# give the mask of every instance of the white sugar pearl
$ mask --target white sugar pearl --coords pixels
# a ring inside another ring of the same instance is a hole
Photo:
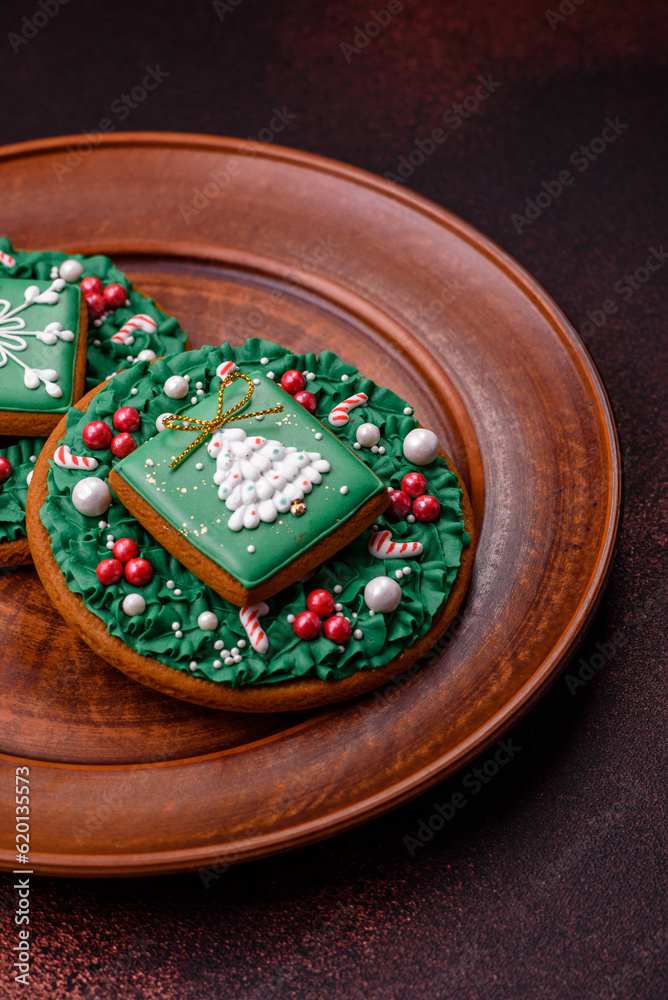
[[[404,567],[401,573],[405,576],[409,576],[411,573],[411,568],[409,567]]]
[[[264,418],[264,414],[259,414],[254,418],[258,421],[262,421]]]
[[[362,446],[367,448],[377,444],[380,438],[380,430],[378,426],[372,423],[363,423],[356,429],[356,441]]]
[[[99,516],[107,511],[111,503],[111,492],[106,482],[98,477],[86,477],[75,484],[71,495],[73,504],[78,511],[86,516]]]
[[[112,541],[108,541],[106,544],[107,549],[112,550],[113,550],[114,546],[114,542]]]
[[[183,632],[180,630],[178,630],[174,633],[176,638],[179,638],[177,639],[183,638]]]
[[[409,406],[408,406],[404,408],[403,413],[408,416],[413,414],[413,408]]]
[[[166,587],[169,589],[173,589],[175,586],[175,582],[172,580],[168,580],[166,583]]]
[[[358,617],[357,612],[352,612],[351,616],[354,620],[355,619]]]
[[[187,374],[182,377],[184,377],[186,381],[190,382],[191,378],[192,377],[188,374]]]
[[[253,379],[253,384],[257,386],[258,385],[260,385],[260,379],[256,379]]]
[[[315,373],[311,372],[309,372],[306,376],[307,381],[311,381],[315,380]]]
[[[83,267],[81,263],[74,259],[68,259],[61,264],[58,270],[60,277],[69,283],[76,282],[81,276],[83,271]]]
[[[232,658],[234,663],[238,663],[242,661],[242,657],[238,654]]]
[[[406,435],[403,442],[403,454],[408,461],[419,466],[426,466],[435,460],[439,453],[439,441],[437,435],[432,431],[422,428],[415,428]]]
[[[163,412],[156,420],[156,427],[159,433],[165,429],[163,422],[166,418],[171,418],[175,415],[169,412]]]
[[[146,602],[143,596],[137,593],[131,593],[126,596],[122,603],[122,608],[126,615],[131,616],[142,614],[145,610],[146,606]]]
[[[143,349],[138,353],[137,358],[138,361],[152,361],[156,359],[157,355],[153,350],[149,349]]]
[[[204,394],[204,390],[202,389],[197,389],[197,395],[198,397],[203,395]]]
[[[213,667],[215,668],[219,668],[223,665],[221,659],[217,659],[213,661]]]
[[[275,373],[272,371],[270,371],[266,373],[266,374],[268,378],[274,380],[275,378]]]
[[[197,396],[193,396],[191,399],[191,403],[192,405],[196,405],[198,402],[198,398]]]
[[[199,462],[197,463],[196,464],[196,468],[198,471],[202,471],[203,469],[203,463]]]
[[[221,653],[221,657],[224,659],[231,656],[230,651],[225,648],[222,648]]]
[[[225,657],[224,662],[226,665],[232,665],[234,662],[234,658],[230,656],[226,656],[228,657]]]
[[[203,382],[199,381],[197,381],[196,384],[196,389],[203,389]]]
[[[174,595],[177,596],[181,596],[182,594],[182,590],[177,588],[174,591]]]
[[[134,396],[138,394],[138,389],[137,387],[133,387],[130,391],[130,393],[133,397]]]
[[[31,463],[35,463],[36,461],[36,457],[35,455],[31,455],[29,459]]]
[[[214,631],[218,626],[218,617],[212,612],[206,611],[199,614],[197,622],[199,628],[206,631]]]
[[[322,440],[323,435],[322,434],[321,432],[316,432],[315,437],[316,440]]]
[[[367,606],[373,611],[387,613],[396,610],[401,600],[402,589],[395,580],[385,576],[380,576],[373,579],[366,584],[364,592],[364,599]]]
[[[342,611],[342,604],[338,603],[336,603],[335,606],[335,611],[339,612]]]
[[[169,398],[176,399],[182,399],[187,395],[188,389],[188,383],[186,379],[178,375],[172,375],[164,382],[163,391]]]
[[[102,320],[99,318],[93,319],[93,323],[94,327],[99,328],[102,324]],[[100,344],[99,340],[96,345],[97,346],[101,345]]]
[[[343,374],[341,377],[341,381],[343,382],[347,381],[349,377],[348,374]]]
[[[383,454],[385,454],[386,450],[384,446],[380,446],[378,449],[378,453],[382,455]]]
[[[105,529],[108,525],[106,521],[103,520],[98,523],[98,527],[101,529]]]
[[[110,534],[107,535],[107,541],[109,541],[114,542],[115,538],[115,535],[110,533]]]
[[[171,626],[172,630],[177,631],[181,628],[180,624],[177,620],[176,622],[173,622]]]
[[[190,661],[189,668],[192,671],[196,670],[198,665],[196,661]]]
[[[353,633],[353,637],[357,640],[359,640],[363,639],[363,634],[361,630],[360,629],[356,629]]]
[[[152,459],[148,458],[149,459],[146,459],[145,465],[150,468],[154,468],[154,462]]]
[[[222,640],[215,640],[214,647],[217,650],[221,650],[224,648],[224,644]]]
[[[127,357],[126,355],[126,359],[128,362],[132,362],[135,360],[132,355],[128,355]]]
[[[239,639],[237,644],[240,649],[241,649],[245,648],[246,644],[246,640],[242,639]]]
[[[295,621],[295,618],[294,614],[288,614],[287,617],[287,622],[291,624]]]
[[[362,445],[358,442],[355,442],[353,445],[354,449],[357,450],[361,450]]]
[[[247,551],[252,554],[256,552],[255,546],[251,545],[250,544],[247,548]]]
[[[371,447],[371,452],[375,454],[376,454],[380,451],[379,450],[378,446],[375,445]]]
[[[238,656],[239,654],[239,650],[237,646],[231,648],[230,652],[232,656]]]
[[[403,577],[403,573],[401,569],[397,569],[396,571],[395,569],[395,576],[397,579],[401,579]]]
[[[58,267],[56,266],[52,266],[50,270],[50,278],[53,279],[57,277],[59,272]]]
[[[407,521],[410,523],[414,523],[416,519],[415,516],[416,515],[410,514],[407,517]]]
[[[337,594],[342,592],[342,585],[338,584],[334,586],[333,591]]]
[[[266,357],[262,357],[260,360],[261,364],[265,365],[269,363],[269,359]]]
[[[348,486],[345,485],[340,488],[340,492],[343,496],[348,494],[349,490]]]
[[[101,346],[101,342],[99,339],[95,339],[92,344],[96,347],[100,347]]]

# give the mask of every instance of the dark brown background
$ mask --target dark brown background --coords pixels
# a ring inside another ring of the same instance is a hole
[[[520,751],[443,830],[411,856],[403,842],[433,810],[463,788],[464,774],[378,821],[307,850],[230,870],[205,885],[197,874],[142,881],[96,882],[39,880],[33,888],[33,985],[22,994],[36,997],[323,998],[525,998],[665,998],[668,933],[665,927],[666,619],[666,296],[668,267],[658,271],[625,303],[613,285],[643,264],[651,247],[668,249],[666,209],[666,40],[664,4],[657,0],[637,6],[586,0],[552,30],[546,16],[547,1],[521,3],[414,0],[348,64],[339,45],[386,4],[242,1],[220,16],[210,2],[100,4],[71,0],[16,54],[7,37],[38,9],[36,0],[3,4],[0,46],[3,86],[0,139],[4,143],[95,128],[108,117],[116,129],[171,129],[253,136],[270,124],[275,106],[295,116],[275,140],[385,173],[441,123],[442,112],[475,90],[477,76],[492,74],[500,87],[407,181],[409,186],[459,214],[496,240],[530,270],[562,306],[577,328],[610,297],[619,309],[586,340],[610,393],[620,432],[625,474],[625,504],[616,565],[607,597],[580,655],[588,663],[600,645],[624,636],[625,646],[573,694],[564,678],[510,736]],[[518,234],[510,218],[565,168],[574,149],[601,134],[605,119],[617,117],[629,127],[537,220]],[[170,75],[123,119],[111,105],[157,64]],[[3,881],[1,997],[19,994],[9,977],[11,880]],[[109,212],[123,213],[122,191],[109,192]]]

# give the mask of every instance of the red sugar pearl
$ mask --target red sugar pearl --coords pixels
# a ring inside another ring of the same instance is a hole
[[[315,414],[317,405],[316,400],[313,394],[307,391],[299,391],[294,394],[295,401],[305,408],[310,414]]]
[[[133,437],[128,433],[120,433],[113,438],[110,445],[112,453],[119,458],[124,458],[136,449],[137,445]]]
[[[414,501],[412,510],[416,520],[422,523],[429,523],[437,520],[440,514],[441,506],[437,498],[430,495],[422,495]]]
[[[85,296],[86,301],[90,315],[94,318],[98,318],[106,311],[106,304],[103,296],[96,293],[90,293]]]
[[[103,293],[103,285],[101,280],[94,276],[89,276],[82,279],[80,286],[83,295],[87,296],[90,294],[96,294],[101,296]]]
[[[0,457],[0,484],[5,483],[9,479],[13,472],[13,468],[9,460],[3,457]]]
[[[411,511],[411,499],[403,490],[394,490],[389,493],[390,506],[387,511],[397,519],[403,518]]]
[[[335,602],[333,597],[330,593],[323,589],[319,589],[311,592],[307,598],[307,607],[309,611],[313,612],[322,618],[326,618],[331,615],[334,610]]]
[[[133,558],[128,561],[125,566],[124,573],[126,580],[133,586],[141,587],[145,586],[151,581],[153,574],[153,570],[151,564],[146,560],[142,558]]]
[[[97,578],[105,587],[119,582],[123,575],[123,565],[117,558],[103,560],[97,565],[96,572]]]
[[[323,628],[324,634],[326,638],[338,644],[342,644],[348,641],[351,635],[351,626],[349,621],[343,615],[337,615],[327,619]]]
[[[128,297],[126,289],[121,285],[117,283],[111,283],[104,288],[103,295],[105,302],[109,308],[114,309],[124,305]]]
[[[124,565],[139,555],[139,550],[136,542],[133,539],[125,537],[116,541],[113,547],[113,556]]]
[[[113,437],[113,433],[110,427],[103,421],[97,420],[89,423],[83,428],[82,435],[82,440],[87,447],[93,450],[99,450],[108,447]]]
[[[282,375],[280,383],[282,388],[287,392],[293,395],[305,389],[306,385],[306,381],[302,373],[296,370],[289,370]]]
[[[141,417],[138,411],[132,407],[128,406],[117,409],[113,416],[113,424],[116,430],[130,432],[139,430],[141,423]]]
[[[297,615],[293,624],[293,629],[298,638],[305,640],[313,640],[319,636],[321,628],[321,619],[317,614],[311,611],[305,611]]]
[[[415,472],[410,472],[403,477],[401,485],[401,489],[411,498],[416,498],[426,493],[428,487],[426,479],[421,473]]]

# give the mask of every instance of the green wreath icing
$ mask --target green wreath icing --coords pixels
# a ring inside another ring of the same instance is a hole
[[[129,347],[113,342],[109,339],[128,319],[139,313],[149,315],[158,325],[154,334],[138,331],[132,349],[135,355],[144,349],[152,349],[158,356],[183,351],[187,337],[176,320],[157,307],[153,300],[130,287],[130,282],[108,257],[100,255],[89,257],[57,251],[29,251],[15,250],[8,239],[0,237],[0,250],[9,255],[17,262],[10,268],[0,261],[0,276],[42,280],[49,280],[51,269],[70,259],[75,259],[83,265],[82,278],[90,275],[100,278],[104,285],[117,282],[127,289],[131,307],[122,307],[114,311],[97,327],[90,323],[88,333],[86,375],[86,392],[128,363]],[[14,473],[4,486],[0,499],[0,543],[26,536],[25,513],[26,486],[22,468],[19,473],[10,454],[10,448],[0,452],[12,462]],[[17,446],[21,455],[39,454],[44,441],[35,439],[18,439]]]
[[[135,650],[195,676],[232,685],[278,682],[300,677],[343,678],[362,668],[382,666],[428,631],[433,618],[445,602],[456,575],[463,545],[470,543],[462,521],[461,492],[445,461],[439,458],[421,471],[441,505],[440,519],[430,524],[377,520],[380,527],[389,527],[395,540],[420,541],[425,548],[420,558],[406,561],[374,559],[367,550],[371,528],[328,561],[306,583],[298,582],[267,601],[269,613],[260,620],[271,644],[264,656],[252,650],[236,607],[217,595],[159,545],[116,499],[101,521],[82,515],[72,506],[71,491],[76,482],[90,473],[51,466],[48,478],[49,494],[41,510],[41,519],[51,536],[53,552],[71,591],[82,595],[86,607],[103,620],[111,634],[119,637]],[[93,474],[106,479],[111,459],[110,451],[89,452],[82,443],[81,431],[87,422],[100,419],[110,423],[115,409],[131,404],[142,414],[142,427],[134,436],[140,445],[156,433],[155,418],[174,409],[174,402],[163,393],[164,381],[172,374],[187,375],[217,389],[216,367],[224,360],[234,360],[243,373],[263,365],[278,378],[290,368],[315,374],[307,386],[317,399],[317,415],[324,423],[334,405],[354,393],[366,392],[370,402],[351,411],[349,423],[335,432],[352,447],[357,426],[368,421],[380,426],[385,455],[364,449],[363,458],[388,486],[398,488],[405,473],[417,469],[403,458],[402,440],[417,424],[406,403],[388,389],[377,386],[331,352],[294,354],[271,342],[253,338],[240,347],[208,347],[152,363],[140,363],[114,377],[93,400],[86,414],[70,409],[64,441],[76,455],[91,454],[101,463]],[[124,580],[107,588],[96,579],[96,564],[110,556],[106,535],[133,538],[154,569],[153,580],[140,591],[147,602],[144,614],[128,617],[121,608],[125,595],[137,591]],[[311,642],[298,640],[287,617],[305,610],[307,593],[321,587],[332,593],[363,639],[352,638],[342,649],[323,636]],[[407,564],[412,572],[401,580],[403,595],[399,607],[393,613],[371,615],[362,598],[366,582],[380,575],[392,576]],[[204,632],[196,622],[202,611],[213,611],[220,622],[215,632]],[[236,663],[221,662],[224,651],[239,650]]]
[[[0,456],[9,460],[12,466],[12,475],[3,485],[0,494],[0,542],[10,542],[26,536],[25,510],[28,487],[27,479],[34,467],[34,462],[43,447],[44,438],[21,438],[13,445],[0,449]]]

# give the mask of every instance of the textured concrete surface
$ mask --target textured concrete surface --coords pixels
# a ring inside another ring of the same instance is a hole
[[[461,775],[379,821],[307,850],[230,871],[205,887],[197,875],[119,882],[38,881],[33,895],[35,951],[30,988],[12,985],[6,958],[16,936],[3,907],[0,996],[126,998],[376,998],[380,1000],[662,998],[666,996],[666,604],[666,309],[668,266],[641,272],[652,249],[668,248],[665,127],[666,59],[665,6],[655,0],[636,7],[608,2],[555,3],[551,28],[544,1],[523,3],[414,0],[355,53],[340,47],[387,4],[233,1],[142,5],[121,0],[111,5],[72,3],[59,9],[27,44],[9,42],[38,4],[5,4],[1,13],[4,96],[0,106],[2,142],[91,129],[108,117],[116,128],[191,130],[249,136],[269,127],[276,106],[295,116],[275,140],[386,173],[439,126],[449,137],[405,180],[408,186],[460,214],[502,245],[534,274],[582,331],[608,388],[619,427],[624,458],[625,504],[617,560],[609,591],[576,664],[510,736],[520,750],[428,844],[406,847],[435,807],[477,780]],[[511,216],[569,168],[574,179],[530,224],[516,225]],[[455,131],[442,116],[491,75],[495,89]],[[569,157],[601,135],[607,119],[618,120],[619,134],[582,171]],[[156,63],[169,75],[134,108],[118,103]],[[592,672],[600,643],[605,663]],[[109,193],[121,213],[122,195]]]

